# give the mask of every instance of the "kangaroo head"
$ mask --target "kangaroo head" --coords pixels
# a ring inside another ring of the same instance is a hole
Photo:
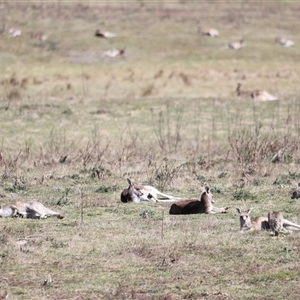
[[[295,191],[293,191],[291,198],[292,199],[296,199],[300,198],[300,182],[299,182]]]
[[[211,203],[215,203],[214,197],[210,190],[211,189],[207,186],[205,187],[206,193],[206,194]]]
[[[205,203],[211,204],[215,202],[214,199],[214,198],[211,192],[210,193],[210,188],[206,185],[203,190],[200,200],[201,201],[203,201]]]
[[[130,201],[139,202],[140,202],[140,197],[144,194],[141,191],[141,187],[137,185],[134,181],[128,178],[127,180],[129,184],[128,191],[128,193],[131,199],[133,199]]]
[[[251,229],[251,222],[250,213],[252,209],[252,208],[249,209],[245,211],[243,211],[238,208],[236,208],[238,213],[239,213],[240,217],[240,226],[241,230],[247,230]]]
[[[128,178],[127,180],[129,185],[128,188],[124,189],[121,194],[121,200],[123,203],[132,202],[140,202],[140,198],[143,194],[140,189],[142,188],[140,187],[138,187],[134,182],[134,181]]]

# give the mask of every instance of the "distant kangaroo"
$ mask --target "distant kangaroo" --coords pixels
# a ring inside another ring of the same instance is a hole
[[[283,223],[284,219],[283,218],[283,214],[280,212],[270,211],[268,214],[268,221],[271,231],[273,231],[275,234],[275,236],[278,236],[280,231],[283,227]]]
[[[279,99],[275,96],[264,90],[256,90],[258,91],[254,91],[251,95],[251,97],[255,100],[264,102],[262,101],[275,101]]]
[[[213,206],[214,200],[213,195],[212,195],[208,186],[205,186],[201,195],[200,199],[183,199],[176,202],[171,205],[169,212],[169,214],[199,214],[203,213],[208,214],[213,213],[211,214],[218,213],[226,213],[228,209],[228,207],[224,208],[218,208]]]
[[[124,189],[121,194],[121,199],[122,203],[133,202],[137,203],[145,201],[162,202],[173,202],[179,199],[176,197],[162,193],[155,188],[151,186],[146,186],[140,185],[136,183],[132,180],[128,178],[127,180],[129,185],[128,188]]]
[[[236,92],[237,96],[242,97],[251,97],[253,92],[254,91],[245,91],[241,90],[242,85],[239,82],[236,89]]]
[[[242,86],[239,82],[236,89],[236,92],[237,96],[242,97],[250,97],[258,101],[274,101],[279,99],[266,91],[264,90],[257,90],[249,91],[241,90],[241,86]]]
[[[198,33],[202,33],[200,34],[205,35],[212,37],[217,37],[219,36],[219,32],[218,30],[214,28],[204,29],[198,28]]]
[[[253,230],[268,230],[270,229],[270,225],[268,220],[268,216],[261,216],[256,218],[255,220],[251,221],[250,214],[252,208],[249,209],[245,211],[243,211],[238,208],[236,208],[240,216],[240,230],[241,232]],[[300,226],[285,219],[283,219],[283,221],[282,225],[284,228],[291,227],[297,228],[300,229]]]
[[[104,38],[113,38],[117,36],[117,35],[111,32],[105,31],[103,31],[99,29],[97,29],[95,33],[96,38],[97,37]]]
[[[284,38],[278,37],[275,38],[275,43],[276,43],[282,46],[288,48],[286,47],[291,47],[295,45],[294,41]]]
[[[125,54],[126,48],[121,48],[123,49],[118,50],[120,49],[112,49],[104,52],[102,56],[103,57],[107,57],[114,58],[119,56],[124,57],[125,57]]]
[[[235,42],[232,42],[227,45],[227,48],[235,50],[239,50],[245,47],[245,44],[243,39],[240,40]]]
[[[41,32],[34,32],[30,33],[30,38],[40,40],[41,42],[45,42],[47,40],[48,36],[45,34]]]

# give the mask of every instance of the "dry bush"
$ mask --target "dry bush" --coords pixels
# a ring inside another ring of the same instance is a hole
[[[79,150],[77,155],[75,159],[82,161],[83,167],[86,168],[88,164],[93,163],[91,164],[96,165],[101,169],[104,157],[109,148],[109,143],[107,143],[103,148],[98,141],[96,142],[88,142],[85,148]]]
[[[141,97],[145,97],[153,95],[155,92],[155,86],[152,82],[152,84],[149,84],[142,88],[141,95]]]
[[[152,121],[156,138],[159,145],[162,150],[168,152],[176,152],[181,141],[181,128],[183,124],[183,117],[184,111],[182,107],[177,107],[175,111],[175,121],[173,121],[173,117],[171,116],[171,112],[169,104],[168,104],[165,112],[160,111],[156,117],[152,109]]]
[[[148,181],[151,184],[156,186],[163,191],[166,187],[171,185],[174,179],[180,177],[181,173],[182,175],[182,170],[185,164],[181,164],[175,161],[173,161],[165,157],[162,161],[158,161],[154,163],[150,166],[149,167],[147,171]]]
[[[277,132],[272,132],[266,133],[262,132],[262,124],[257,125],[253,131],[248,127],[244,127],[237,129],[231,133],[228,137],[229,144],[232,152],[237,162],[245,164],[254,164],[263,162],[267,158],[270,160],[277,153],[282,149],[289,153],[292,157],[294,152],[298,149],[297,140],[291,135],[282,135]]]
[[[182,80],[185,85],[187,86],[191,86],[192,84],[191,77],[189,75],[182,72],[182,73],[179,74],[179,76]]]

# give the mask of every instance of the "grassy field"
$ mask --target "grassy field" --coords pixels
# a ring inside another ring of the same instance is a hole
[[[235,208],[253,208],[253,217],[265,214],[272,209],[282,211],[286,219],[300,224],[300,205],[289,197],[300,178],[300,117],[300,71],[298,67],[300,38],[298,33],[300,4],[295,2],[197,2],[185,0],[171,1],[19,2],[1,1],[0,18],[3,30],[0,36],[0,96],[1,145],[0,150],[0,188],[1,204],[36,200],[66,215],[63,220],[0,219],[0,292],[7,290],[11,299],[151,299],[168,300],[191,299],[300,299],[300,233],[274,237],[268,232],[240,233],[238,215]],[[231,206],[227,214],[211,215],[172,216],[168,214],[170,204],[122,204],[119,193],[127,186],[126,177],[135,178],[139,183],[149,184],[177,197],[198,197],[204,182],[210,185],[218,207]],[[245,90],[264,89],[278,97],[279,101],[261,103],[234,95],[238,82]],[[295,47],[283,48],[273,42],[278,35],[295,40]],[[114,58],[103,57],[104,51],[126,47],[126,56]],[[200,35],[197,28],[216,27],[221,35],[216,38]],[[117,33],[114,39],[103,39],[93,36],[97,28]],[[243,38],[247,45],[240,51],[228,50],[225,45]],[[22,35],[15,38],[5,34],[10,27],[22,30]],[[43,42],[29,35],[41,32],[47,34],[49,38]],[[277,163],[271,160],[280,150],[284,154]],[[53,279],[52,284],[43,284],[49,273]]]

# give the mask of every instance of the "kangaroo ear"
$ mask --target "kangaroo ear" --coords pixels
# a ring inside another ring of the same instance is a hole
[[[251,209],[248,209],[247,213],[250,214],[250,212],[251,212],[253,208],[249,208]]]
[[[240,214],[241,214],[241,210],[238,208],[236,208],[237,212]]]
[[[208,184],[204,182],[201,188],[201,193],[205,193],[203,192],[209,193],[210,191],[210,189],[208,185],[206,185]]]
[[[209,186],[206,185],[205,188],[206,193],[210,193],[210,190]]]
[[[127,178],[127,181],[130,186],[132,185],[132,182],[130,178]]]

